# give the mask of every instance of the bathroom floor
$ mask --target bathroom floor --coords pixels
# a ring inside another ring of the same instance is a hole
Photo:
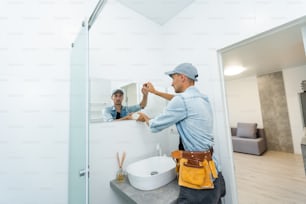
[[[303,204],[306,200],[306,178],[304,170],[304,166],[302,156],[296,154],[272,151],[269,151],[260,156],[251,155],[239,153],[234,153],[234,158],[236,174],[239,204],[289,204]]]

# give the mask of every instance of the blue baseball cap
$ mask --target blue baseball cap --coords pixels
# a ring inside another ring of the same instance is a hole
[[[124,95],[124,91],[121,89],[114,89],[112,92],[112,96],[115,94],[120,93],[118,94]]]
[[[170,76],[171,78],[171,75],[176,74],[182,74],[186,76],[194,81],[198,81],[197,78],[198,76],[198,72],[196,67],[195,67],[190,63],[183,63],[181,64],[174,68],[175,69],[171,71],[165,72],[165,74]]]

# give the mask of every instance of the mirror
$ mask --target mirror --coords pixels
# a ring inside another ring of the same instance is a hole
[[[113,102],[111,98],[111,91],[117,88],[121,88],[124,92],[124,97],[122,105],[127,106],[136,105],[134,104],[139,104],[142,99],[143,95],[142,96],[141,90],[142,84],[134,82],[125,84],[121,86],[117,87],[112,87],[112,81],[108,79],[100,78],[90,78],[90,86],[89,84],[90,94],[89,109],[90,121],[91,123],[104,122],[102,118],[102,111],[105,107],[112,106]],[[146,106],[142,111],[146,113],[152,117],[154,117],[163,111],[167,103],[167,101],[159,97],[149,93],[148,98],[148,102]],[[154,87],[158,90],[168,92],[166,88],[157,86]]]

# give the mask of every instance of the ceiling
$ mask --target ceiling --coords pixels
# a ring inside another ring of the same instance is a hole
[[[250,38],[234,44],[220,50],[219,51],[222,57],[223,69],[229,66],[238,65],[245,67],[245,71],[238,75],[232,76],[225,76],[225,80],[230,80],[252,76],[257,76],[278,71],[280,71],[285,68],[290,68],[300,66],[306,64],[306,58],[303,43],[301,28],[306,25],[306,16],[278,27]]]
[[[135,11],[153,21],[161,25],[165,24],[168,21],[193,2],[195,0],[117,0],[121,3],[127,7]]]

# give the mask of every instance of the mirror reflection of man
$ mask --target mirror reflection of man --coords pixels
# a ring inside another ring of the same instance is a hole
[[[139,104],[130,106],[123,106],[122,104],[124,97],[124,91],[121,89],[117,89],[113,90],[111,98],[112,98],[113,104],[112,106],[104,108],[102,112],[103,121],[107,122],[121,120],[131,120],[132,118],[132,114],[142,109],[147,105],[148,93],[147,89],[144,89],[144,87],[142,87],[142,94],[143,96],[141,101]]]

